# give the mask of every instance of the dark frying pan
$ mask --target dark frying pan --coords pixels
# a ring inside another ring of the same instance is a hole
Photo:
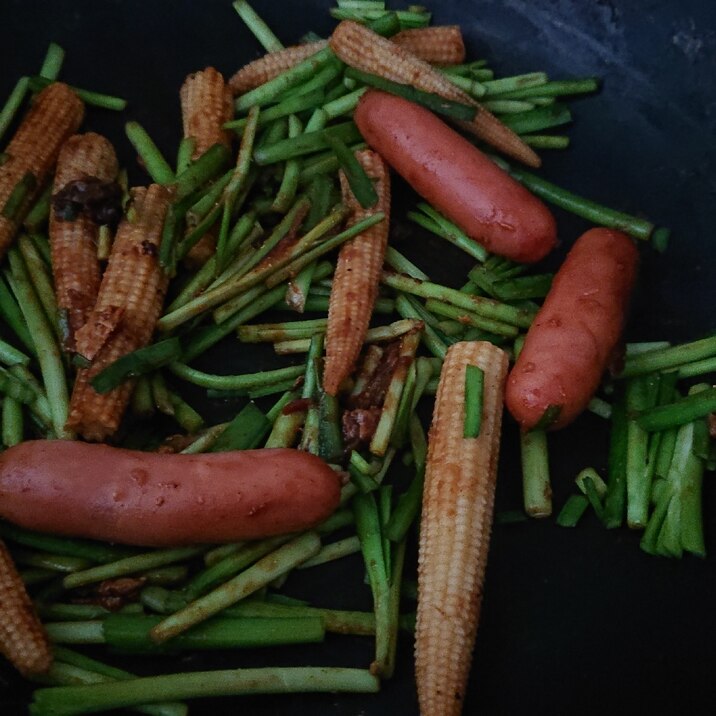
[[[629,329],[630,339],[688,340],[715,329],[716,270],[710,255],[716,216],[716,5],[700,0],[630,2],[616,0],[515,0],[470,2],[431,2],[436,23],[461,23],[473,57],[486,57],[503,75],[543,68],[556,77],[597,74],[605,80],[601,95],[574,104],[573,148],[545,156],[544,175],[576,191],[631,212],[643,214],[674,230],[669,250],[661,256],[644,246],[641,279]],[[590,515],[576,530],[563,530],[549,520],[494,527],[482,615],[465,714],[714,713],[716,611],[713,600],[716,589],[716,493],[707,477],[705,491],[707,558],[675,561],[652,558],[639,551],[639,536],[624,530],[605,531]],[[235,15],[228,0],[74,1],[4,0],[0,5],[0,97],[6,96],[18,75],[36,72],[49,40],[58,41],[68,52],[63,78],[75,84],[127,97],[132,102],[125,116],[91,110],[86,126],[110,135],[137,182],[147,181],[135,166],[121,127],[126,116],[140,120],[169,156],[173,156],[180,130],[177,90],[187,72],[212,64],[228,74],[259,53],[259,47]],[[370,697],[319,695],[205,701],[194,705],[191,713],[312,714],[416,714],[410,639],[400,642],[399,669],[380,695]],[[339,637],[323,645],[244,654],[173,658],[161,663],[136,660],[133,667],[144,672],[271,664],[334,664],[365,666],[371,656],[369,640]],[[588,416],[550,441],[556,507],[572,492],[572,478],[582,466],[605,467],[606,428],[597,417]],[[288,591],[328,607],[370,608],[359,559],[290,579]],[[255,2],[254,6],[286,43],[311,29],[325,36],[332,26],[325,2]],[[445,282],[468,269],[461,257],[412,230],[398,232],[401,248]],[[506,430],[496,510],[519,508],[520,486],[514,425]],[[30,691],[4,664],[0,664],[0,713],[25,713]],[[230,344],[214,353],[236,372],[269,358],[253,353],[246,357]],[[562,254],[587,225],[558,211]],[[209,417],[219,420],[235,411],[236,405],[203,405]],[[400,217],[408,192],[404,189],[395,215]]]

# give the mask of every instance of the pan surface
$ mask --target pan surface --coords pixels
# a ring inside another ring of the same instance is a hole
[[[624,0],[437,0],[432,3],[435,24],[460,23],[466,36],[470,58],[485,57],[501,76],[542,69],[555,78],[598,74],[605,82],[600,95],[572,103],[571,149],[545,155],[543,176],[584,195],[626,211],[644,215],[673,230],[671,243],[663,255],[642,246],[642,272],[628,332],[628,339],[681,341],[700,337],[716,330],[716,264],[711,256],[716,239],[716,4],[697,0],[628,2]],[[663,560],[640,551],[638,535],[622,530],[605,531],[591,514],[574,530],[559,529],[550,519],[494,527],[482,614],[465,714],[712,714],[716,695],[716,562],[716,491],[708,474],[705,481],[707,559]],[[187,73],[212,64],[228,75],[261,51],[226,0],[56,0],[1,0],[0,5],[0,98],[5,98],[19,75],[37,72],[49,40],[55,40],[68,51],[62,78],[76,85],[125,97],[131,102],[124,115],[90,109],[85,126],[112,137],[135,182],[146,183],[125,138],[122,125],[129,117],[142,123],[169,158],[174,155],[180,133],[178,89]],[[416,713],[410,638],[401,639],[397,675],[375,696],[304,695],[196,702],[190,713],[308,714],[381,716]],[[175,657],[162,662],[122,659],[121,663],[142,673],[237,666],[330,664],[365,667],[371,656],[370,640],[337,636],[320,645],[208,657]],[[555,508],[573,491],[573,476],[586,465],[605,468],[607,431],[603,421],[589,414],[550,441]],[[351,559],[290,578],[286,591],[316,604],[341,608],[370,608],[360,559]],[[326,12],[331,3],[317,0],[274,2],[255,0],[251,3],[287,45],[310,29],[326,37],[334,23]],[[412,229],[398,231],[399,246],[437,280],[457,285],[469,267],[463,257]],[[496,511],[521,508],[516,429],[506,426]],[[25,714],[30,690],[2,663],[0,667],[0,714]],[[269,355],[226,344],[205,361],[237,373],[270,359]],[[561,250],[545,264],[551,268],[588,224],[555,210],[560,229]],[[207,403],[201,407],[212,422],[228,418],[238,406]],[[411,194],[403,187],[394,213],[400,229]]]

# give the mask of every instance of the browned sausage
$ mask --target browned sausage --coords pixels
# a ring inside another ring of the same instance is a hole
[[[506,393],[506,406],[524,430],[537,426],[548,407],[560,412],[550,427],[554,429],[565,426],[584,410],[595,392],[621,334],[630,293],[636,276],[638,253],[631,239],[619,231],[597,228],[588,231],[577,240],[555,277],[550,291],[528,332],[522,351],[508,378]]]
[[[191,455],[170,455],[127,450],[101,445],[64,441],[28,441],[11,448],[0,455],[0,516],[21,526],[41,531],[132,544],[154,546],[220,542],[252,539],[308,529],[330,515],[339,503],[340,479],[328,465],[313,455],[293,449],[267,449]]]
[[[556,222],[546,206],[469,142],[428,110],[399,97],[371,89],[362,97],[354,113],[354,120],[365,139],[420,195],[489,251],[522,262],[535,262],[544,257],[556,244]]]

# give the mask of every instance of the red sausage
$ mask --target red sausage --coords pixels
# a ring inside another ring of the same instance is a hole
[[[135,451],[79,442],[42,440],[22,443],[0,454],[0,516],[21,526],[46,532],[139,545],[158,546],[237,541],[309,529],[332,513],[339,503],[340,482],[335,472],[318,457],[293,449],[268,449],[192,455],[170,455]]]
[[[556,226],[554,218],[544,204],[497,166],[474,146],[429,111],[407,100],[377,90],[369,90],[362,97],[354,113],[354,120],[365,139],[419,194],[489,251],[520,262],[535,262],[544,257],[556,244]]]
[[[622,232],[601,228],[588,231],[577,240],[555,277],[551,289],[527,334],[524,346],[508,378],[506,393],[506,406],[523,429],[535,428],[549,406],[558,406],[560,410],[557,418],[549,427],[553,429],[564,427],[584,410],[597,388],[621,334],[630,293],[636,276],[638,253],[633,241]]]

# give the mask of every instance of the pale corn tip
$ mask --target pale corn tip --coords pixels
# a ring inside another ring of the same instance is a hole
[[[332,284],[330,299],[326,340],[326,358],[324,370],[324,391],[334,396],[345,379],[350,373],[360,353],[370,321],[377,293],[388,237],[391,195],[389,169],[379,155],[371,150],[365,150],[355,154],[369,177],[374,180],[379,202],[373,207],[364,210],[354,197],[343,171],[340,175],[343,198],[351,213],[348,224],[352,225],[379,211],[386,213],[386,218],[349,241],[341,247]]]
[[[192,137],[196,141],[192,158],[197,159],[215,144],[222,144],[228,148],[230,144],[230,134],[223,128],[223,124],[229,121],[233,115],[231,91],[225,83],[223,75],[211,66],[187,76],[180,90],[180,99],[184,138]]]
[[[0,652],[25,676],[47,672],[52,663],[52,655],[47,637],[9,552],[5,544],[0,539]]]
[[[461,342],[449,347],[441,372],[429,437],[419,544],[419,584],[415,647],[416,673],[421,716],[456,716],[461,713],[479,617],[483,582],[489,545],[502,418],[504,385],[508,366],[507,354],[497,347],[487,342]],[[463,438],[466,365],[479,366],[485,374],[481,433],[478,438]]]
[[[68,426],[90,440],[103,440],[115,432],[119,425],[133,388],[133,381],[126,381],[116,388],[104,394],[97,394],[88,382],[102,370],[118,358],[148,344],[161,311],[168,280],[158,260],[163,223],[172,193],[164,187],[154,184],[147,189],[134,192],[134,206],[136,213],[134,221],[125,220],[120,224],[100,288],[96,304],[85,325],[76,333],[77,353],[92,356],[92,365],[78,372],[70,403]]]
[[[539,156],[513,132],[480,104],[454,85],[429,64],[408,51],[360,24],[352,21],[342,21],[335,29],[329,41],[330,47],[343,62],[362,71],[380,76],[392,81],[410,85],[423,91],[433,93],[448,99],[474,106],[478,109],[473,122],[460,122],[460,126],[506,154],[532,166],[540,166]]]

